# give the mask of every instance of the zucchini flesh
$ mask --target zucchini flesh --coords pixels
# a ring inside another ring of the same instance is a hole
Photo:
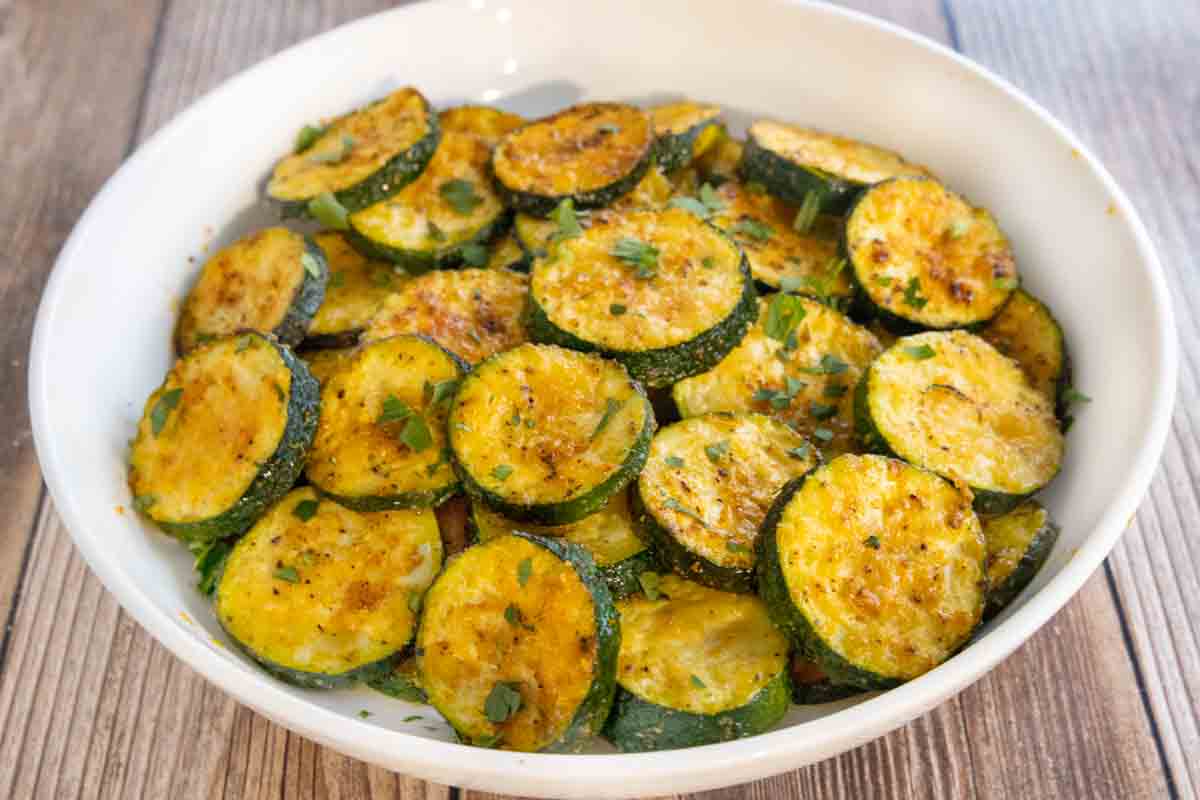
[[[1062,394],[1069,382],[1069,361],[1062,329],[1045,304],[1022,289],[1017,289],[995,317],[980,330],[980,335],[1002,353],[1015,360],[1025,373],[1032,385],[1058,406]]]
[[[1005,514],[988,518],[982,522],[987,549],[986,568],[989,582],[987,616],[992,616],[1009,604],[1032,580],[1045,562],[1057,539],[1059,531],[1044,507],[1032,499]]]
[[[599,509],[640,471],[655,424],[653,414],[643,389],[617,364],[597,357],[551,346],[526,344],[485,361],[464,379],[450,411],[450,447],[467,493],[514,520],[556,525],[577,521]]]
[[[772,415],[817,442],[826,452],[839,453],[857,449],[854,433],[853,387],[881,348],[875,336],[840,313],[808,298],[788,298],[784,295],[772,295],[759,300],[759,319],[736,348],[710,371],[678,382],[672,389],[673,399],[682,417],[691,417],[717,411],[754,411]],[[796,305],[805,313],[793,331],[794,346],[789,346],[788,337],[774,338],[766,333],[772,303]]]
[[[611,708],[620,631],[611,595],[584,550],[567,542],[518,533],[473,546],[451,561],[426,595],[417,645],[419,675],[430,700],[466,743],[519,751],[559,751],[573,749],[585,735],[596,733]],[[519,693],[519,705],[514,711],[512,702],[488,715],[489,695]]]
[[[735,178],[745,149],[745,142],[730,136],[722,132],[715,142],[702,154],[697,157],[696,164],[698,177],[715,185]]]
[[[349,362],[323,384],[321,418],[306,469],[307,478],[325,494],[354,509],[365,511],[437,505],[459,488],[446,449],[445,421],[449,405],[447,394],[462,375],[461,361],[425,337],[403,335],[362,346]]]
[[[510,232],[494,243],[489,253],[487,268],[495,270],[503,269],[520,272],[527,272],[529,267],[529,260],[514,234]]]
[[[464,248],[484,245],[508,226],[507,211],[487,175],[487,166],[491,153],[490,147],[478,137],[465,133],[443,132],[437,150],[420,176],[395,195],[350,216],[351,241],[367,255],[394,261],[413,273],[457,265],[463,261]]]
[[[864,191],[846,219],[844,249],[852,273],[869,308],[885,322],[901,332],[974,326],[993,318],[1011,295],[1018,275],[1011,248],[993,218],[985,209],[972,207],[964,199],[932,179],[904,178],[883,182]]]
[[[542,216],[549,214],[563,199],[571,198],[577,210],[609,205],[635,187],[652,161],[654,137],[649,115],[636,107],[615,103],[590,103],[575,106],[528,124],[507,135],[495,148],[491,165],[498,184],[510,204],[519,211]]]
[[[837,268],[839,223],[835,218],[820,217],[805,232],[795,230],[796,209],[763,192],[750,191],[738,181],[725,181],[715,192],[724,206],[712,216],[713,223],[728,232],[745,254],[754,279],[776,291],[784,281],[796,285],[801,293],[812,294],[815,288],[820,288],[824,297],[837,306],[847,306],[853,294],[853,285],[847,275]]]
[[[671,576],[662,576],[657,599],[636,596],[618,603],[621,622],[621,642],[617,673],[618,699],[604,732],[622,751],[648,751],[694,746],[735,739],[764,732],[780,720],[788,708],[788,641],[772,624],[764,604],[756,597],[718,591]]]
[[[220,251],[206,262],[198,280],[191,290],[182,308],[175,335],[177,351],[182,354],[218,337],[251,330],[272,334],[285,344],[294,345],[302,340],[325,296],[328,271],[324,252],[310,240],[285,228],[273,226],[241,239]]]
[[[440,127],[443,133],[460,133],[473,135],[478,138],[490,148],[494,148],[504,136],[527,122],[519,115],[486,106],[464,105],[447,109],[439,114]]]
[[[160,387],[149,396],[131,448],[128,480],[137,507],[166,532],[186,541],[206,542],[244,533],[268,506],[289,490],[301,471],[316,428],[320,405],[317,383],[290,350],[256,333],[248,333],[204,345],[176,362]]]
[[[477,269],[464,269],[453,271],[436,271],[418,277],[404,284],[399,291],[387,299],[364,333],[363,340],[369,343],[400,334],[421,334],[431,338],[470,364],[475,364],[492,355],[515,347],[527,339],[521,319],[527,292],[527,277],[508,271]]]
[[[489,509],[486,505],[477,502],[471,504],[471,523],[478,541],[483,542],[521,530],[543,536],[561,538],[584,548],[593,558],[614,597],[624,597],[640,589],[639,578],[643,572],[654,569],[656,561],[651,550],[636,532],[626,490],[615,494],[601,509],[574,523],[558,526],[547,526],[515,522]]]
[[[715,142],[719,132],[720,106],[682,101],[653,107],[650,111],[656,142],[656,155],[658,166],[669,172],[685,167],[696,157],[702,154]]]
[[[355,352],[353,348],[325,348],[306,351],[298,355],[306,365],[314,379],[323,386],[332,375],[343,367],[353,356]]]
[[[215,610],[221,626],[242,649],[281,680],[308,688],[334,688],[388,670],[415,633],[417,599],[427,590],[441,566],[442,552],[435,516],[428,510],[359,513],[343,507],[306,487],[290,492],[237,543],[226,562],[216,592]]]
[[[724,234],[685,210],[628,212],[592,226],[577,237],[557,242],[548,257],[536,259],[532,269],[528,323],[532,339],[587,351],[596,351],[625,365],[634,377],[652,387],[664,386],[713,366],[739,342],[755,316],[755,292],[743,254]],[[635,248],[654,250],[650,270],[613,255],[632,243]]]
[[[981,513],[999,513],[1015,506],[1020,500],[1047,485],[1061,468],[1064,441],[1049,400],[1031,386],[1017,365],[978,336],[961,331],[923,333],[901,339],[874,362],[861,380],[856,395],[856,421],[865,445],[875,451],[889,453],[971,487],[977,508]]]
[[[384,300],[407,279],[390,264],[367,259],[353,249],[342,235],[334,232],[317,234],[314,240],[324,253],[328,264],[329,276],[324,299],[309,327],[305,339],[305,347],[345,347],[352,346]]]
[[[925,168],[908,162],[894,152],[863,142],[803,127],[761,119],[750,126],[739,171],[743,180],[761,183],[771,193],[790,203],[801,206],[807,199],[825,213],[842,214],[857,193],[865,186],[898,176],[928,174]]]
[[[916,677],[943,662],[966,643],[982,619],[987,581],[984,569],[985,545],[980,524],[971,507],[970,493],[929,472],[884,456],[847,454],[789,484],[780,493],[762,528],[759,591],[776,622],[834,682],[882,690]]]
[[[309,147],[286,157],[276,164],[267,188],[267,195],[283,205],[285,215],[306,214],[310,200],[329,192],[341,206],[352,213],[374,204],[398,192],[419,175],[429,161],[438,145],[440,133],[436,115],[420,92],[410,88],[403,88],[372,104],[333,120],[318,139]]]
[[[792,702],[798,705],[815,705],[833,702],[860,694],[863,690],[858,687],[833,683],[818,664],[796,653],[793,657],[791,666]]]
[[[662,429],[651,442],[650,453],[637,485],[636,517],[645,537],[655,545],[663,562],[680,575],[720,590],[752,592],[757,531],[777,491],[787,482],[819,464],[818,451],[799,434],[781,422],[760,414],[713,413],[684,420]]]

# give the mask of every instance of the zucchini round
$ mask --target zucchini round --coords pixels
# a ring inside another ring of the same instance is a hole
[[[978,519],[972,510],[970,493],[929,472],[883,456],[843,455],[785,486],[762,525],[759,543],[759,591],[777,625],[836,683],[884,690],[916,677],[943,662],[964,645],[980,623],[985,601],[985,543]]]
[[[557,241],[546,258],[536,259],[532,268],[527,326],[534,340],[602,354],[624,364],[633,376],[651,387],[664,386],[712,367],[741,340],[756,314],[755,291],[744,256],[727,236],[683,209],[631,212],[594,225],[576,237]]]
[[[731,137],[722,130],[716,140],[707,150],[696,159],[697,178],[711,183],[715,186],[735,178],[744,153],[745,141]]]
[[[792,702],[798,705],[815,705],[833,702],[860,694],[863,690],[856,686],[836,684],[831,682],[820,666],[796,653],[791,662]]]
[[[510,232],[495,242],[490,249],[486,268],[496,270],[502,269],[519,272],[527,272],[529,268],[529,258],[513,233]]]
[[[340,369],[351,359],[355,352],[354,348],[325,348],[305,351],[296,355],[305,363],[313,377],[323,386],[333,374]]]
[[[397,193],[420,174],[433,155],[440,138],[437,116],[421,93],[412,88],[403,88],[365,107],[333,120],[310,145],[276,163],[267,188],[267,196],[282,205],[284,216],[313,215],[310,203],[327,194],[348,213],[357,212]]]
[[[362,514],[322,498],[307,486],[290,492],[237,543],[226,561],[216,590],[215,610],[218,621],[237,646],[277,678],[305,688],[330,689],[388,672],[415,632],[417,602],[441,568],[442,552],[436,522],[431,511],[396,511]]]
[[[649,115],[636,107],[615,103],[589,103],[572,107],[519,128],[509,134],[496,146],[492,159],[492,168],[499,187],[510,205],[518,211],[546,217],[561,201],[570,198],[579,210],[607,206],[634,188],[652,162],[654,137]]]
[[[686,166],[713,145],[719,136],[721,108],[715,105],[696,103],[689,100],[652,107],[650,113],[655,137],[656,162],[664,171],[671,172]]]
[[[490,107],[473,105],[463,105],[444,110],[439,115],[440,126],[443,133],[460,133],[474,135],[492,149],[509,133],[525,124],[526,120],[515,114]]]
[[[825,213],[838,215],[845,212],[858,192],[868,185],[901,175],[927,175],[926,168],[908,162],[894,152],[863,142],[803,127],[761,119],[750,126],[742,159],[738,169],[744,181],[761,183],[771,194],[797,206],[808,203]]]
[[[471,503],[470,523],[476,539],[483,542],[521,530],[543,536],[560,538],[583,547],[594,559],[597,568],[615,598],[624,597],[640,589],[639,577],[646,571],[653,571],[658,564],[653,552],[637,535],[630,508],[627,490],[613,495],[604,507],[577,522],[559,526],[545,526],[514,522],[493,511],[481,502]]]
[[[660,579],[655,600],[637,596],[618,603],[622,631],[617,673],[617,699],[603,733],[623,752],[637,752],[681,748],[727,741],[766,732],[785,715],[789,704],[788,641],[772,624],[765,606],[757,597],[721,592],[668,575]]]
[[[513,520],[554,525],[576,522],[601,508],[640,472],[656,422],[644,391],[620,365],[598,357],[550,346],[527,344],[495,356],[480,364],[464,379],[450,409],[449,439],[458,471],[467,493]]]
[[[873,362],[858,384],[855,400],[856,425],[864,445],[872,451],[889,454],[969,486],[975,494],[975,509],[982,513],[1003,513],[1048,484],[1061,469],[1064,441],[1049,400],[1031,386],[1017,365],[982,339],[964,331],[929,332],[902,338]]]
[[[286,493],[299,477],[316,429],[320,412],[318,384],[304,364],[287,348],[253,331],[207,344],[177,360],[161,386],[148,398],[131,448],[128,478],[135,506],[164,531],[184,541],[203,542],[239,535],[248,529],[266,508]]]
[[[760,414],[715,413],[687,419],[662,429],[652,440],[646,465],[638,480],[634,503],[636,521],[645,538],[657,549],[663,562],[680,575],[713,588],[737,592],[753,592],[757,531],[777,491],[787,482],[819,464],[819,453],[799,434],[781,422]]]
[[[436,271],[418,277],[404,284],[399,291],[387,299],[362,336],[365,342],[377,341],[399,334],[421,334],[431,338],[470,364],[475,364],[494,354],[510,349],[526,341],[526,333],[521,321],[527,293],[528,279],[523,275],[508,271],[484,269],[465,269],[452,271]]]
[[[983,531],[987,548],[986,568],[989,582],[986,617],[990,618],[1001,611],[1030,583],[1047,559],[1058,537],[1059,529],[1050,518],[1045,508],[1031,499],[1006,514],[983,519]]]
[[[282,227],[272,227],[246,236],[220,251],[207,261],[183,305],[175,332],[176,349],[181,355],[216,338],[250,330],[271,334],[284,344],[294,346],[303,339],[325,296],[328,271],[325,254],[312,240]]]
[[[1062,329],[1046,305],[1022,289],[1017,289],[1000,311],[980,330],[979,335],[1005,355],[1016,361],[1034,387],[1044,394],[1056,407],[1061,417],[1066,411],[1062,396],[1070,382],[1070,363]]]
[[[715,411],[757,411],[782,420],[821,446],[826,452],[839,453],[854,450],[858,446],[854,436],[853,388],[871,361],[882,351],[877,339],[868,330],[851,322],[846,316],[811,299],[778,293],[759,300],[759,319],[738,346],[710,371],[675,383],[671,393],[682,417],[691,417]]]
[[[402,335],[362,346],[351,359],[323,385],[321,417],[306,469],[306,477],[323,493],[356,510],[371,511],[418,506],[436,506],[459,489],[446,446],[445,422],[450,399],[465,368],[455,356],[424,336]]]
[[[390,264],[369,260],[354,250],[341,234],[334,232],[317,234],[314,240],[324,253],[327,261],[329,273],[324,299],[312,320],[304,340],[304,346],[308,348],[341,348],[354,346],[362,331],[386,298],[407,279]]]
[[[451,561],[426,595],[422,623],[417,639],[417,657],[421,683],[431,702],[466,743],[517,751],[570,751],[585,737],[598,732],[611,708],[620,635],[619,621],[608,589],[585,550],[568,542],[516,532],[470,548]]]
[[[895,178],[864,190],[846,219],[843,249],[852,274],[867,308],[899,332],[979,326],[995,316],[1011,295],[1018,276],[1011,248],[995,221],[985,209],[972,207],[964,199],[930,178]]]

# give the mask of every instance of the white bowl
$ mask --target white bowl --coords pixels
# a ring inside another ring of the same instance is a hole
[[[1113,180],[1070,133],[1008,84],[947,49],[881,22],[823,5],[616,0],[590,5],[512,0],[414,6],[365,19],[303,43],[252,68],[195,104],[141,147],[98,194],[63,249],[42,301],[31,350],[30,400],[38,454],[55,504],[90,566],[133,617],[182,660],[247,705],[314,740],[370,762],[441,783],[522,795],[615,797],[700,790],[768,776],[837,754],[889,731],[959,692],[1019,646],[1071,597],[1109,552],[1138,505],[1163,447],[1174,396],[1178,351],[1164,279],[1146,232]],[[896,147],[996,214],[1013,241],[1025,284],[1058,312],[1073,350],[1078,386],[1092,397],[1070,435],[1066,465],[1045,499],[1064,530],[1053,554],[1030,588],[968,649],[920,679],[868,699],[793,711],[772,733],[724,744],[652,754],[538,755],[465,748],[431,711],[360,690],[326,693],[296,690],[275,681],[227,649],[207,605],[195,590],[188,554],[131,513],[125,479],[126,447],[145,399],[171,363],[170,335],[176,308],[205,251],[276,217],[259,203],[262,179],[302,125],[411,82],[442,107],[463,101],[494,102],[521,113],[537,115],[586,97],[648,99],[681,94],[724,103],[736,128],[757,114],[801,121]],[[427,720],[404,723],[415,712]]]

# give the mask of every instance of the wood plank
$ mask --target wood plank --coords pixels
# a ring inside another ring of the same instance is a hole
[[[1200,509],[1200,318],[1200,285],[1196,272],[1195,243],[1200,240],[1200,130],[1196,116],[1200,85],[1195,79],[1196,55],[1200,40],[1200,4],[1150,0],[1100,4],[1077,0],[1049,4],[1033,0],[997,0],[987,3],[953,2],[963,52],[1008,76],[1083,135],[1131,197],[1151,231],[1167,271],[1175,304],[1183,359],[1171,438],[1147,502],[1109,561],[1143,677],[1163,751],[1180,797],[1195,797],[1200,789],[1200,636],[1200,542],[1193,533]]]

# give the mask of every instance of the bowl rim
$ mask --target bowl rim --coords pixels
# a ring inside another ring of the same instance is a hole
[[[111,195],[130,178],[136,165],[170,143],[173,133],[262,70],[301,56],[302,48],[376,24],[383,16],[408,14],[415,6],[396,8],[366,16],[297,43],[236,74],[191,104],[140,145],[105,183],[75,225],[56,260],[39,305],[31,344],[28,390],[34,440],[46,485],[62,520],[89,567],[133,618],[170,652],[228,694],[279,724],[336,750],[391,769],[440,782],[538,796],[620,796],[698,790],[727,784],[736,768],[736,782],[773,775],[844,751],[895,729],[976,681],[1028,639],[1082,587],[1130,524],[1152,478],[1166,442],[1175,399],[1179,351],[1167,281],[1150,236],[1130,200],[1087,147],[1042,106],[1001,77],[941,43],[870,15],[809,0],[784,0],[783,5],[805,7],[809,13],[834,15],[904,40],[955,67],[962,77],[984,82],[1029,111],[1075,153],[1102,184],[1132,234],[1139,256],[1137,265],[1151,290],[1161,364],[1157,381],[1148,388],[1153,394],[1153,410],[1124,483],[1100,514],[1100,522],[1050,582],[970,648],[970,658],[954,658],[930,672],[891,691],[816,720],[732,742],[654,753],[583,755],[533,754],[483,749],[410,735],[347,717],[311,703],[269,677],[234,667],[203,641],[177,625],[170,612],[158,607],[101,545],[101,538],[84,533],[92,527],[64,479],[64,455],[55,438],[46,400],[54,389],[47,382],[49,332],[59,315],[70,263],[78,261],[81,240]],[[808,736],[812,725],[820,725],[822,737]]]

